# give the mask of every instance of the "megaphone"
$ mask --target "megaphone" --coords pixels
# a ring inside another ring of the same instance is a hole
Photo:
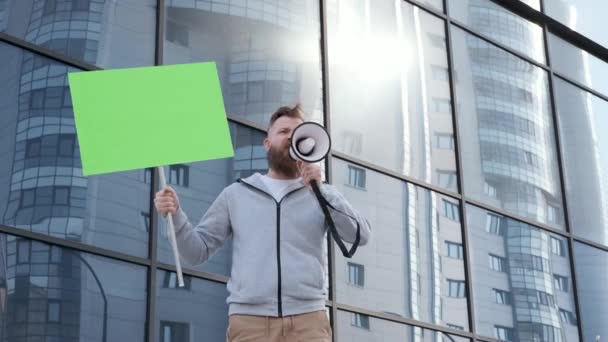
[[[292,159],[299,160],[309,163],[319,162],[325,158],[331,149],[331,139],[324,127],[317,123],[313,122],[304,122],[295,128],[292,133],[291,140],[291,144],[289,153]]]
[[[291,158],[295,160],[300,160],[309,163],[314,163],[323,160],[331,150],[331,139],[324,127],[319,124],[312,122],[304,122],[295,128],[292,133],[289,153]],[[325,217],[329,230],[345,258],[351,258],[354,254],[359,244],[360,238],[360,227],[357,221],[357,230],[355,239],[350,250],[346,248],[335,226],[332,216],[330,215],[328,207],[332,207],[326,199],[324,198],[316,181],[312,180],[310,185],[319,203]]]

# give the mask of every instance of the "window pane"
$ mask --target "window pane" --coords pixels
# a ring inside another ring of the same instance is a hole
[[[0,6],[0,30],[17,37],[76,59],[108,68],[154,65],[156,0],[125,0],[103,1],[81,0],[76,1],[54,0],[52,1],[37,1],[29,6],[19,6],[14,2],[9,2],[7,15],[2,19],[2,10]],[[3,20],[7,21],[2,25]]]
[[[443,1],[439,0],[421,0],[420,3],[427,5],[433,8],[442,12],[443,12],[444,7],[443,6]],[[335,0],[334,0],[332,1],[337,1]]]
[[[348,262],[348,272],[349,284],[361,287],[364,287],[365,283],[364,282],[364,266],[358,264]]]
[[[556,77],[554,86],[557,110],[560,126],[559,126],[564,158],[564,167],[571,225],[573,233],[596,242],[608,245],[608,181],[606,174],[608,167],[608,137],[602,131],[602,127],[608,127],[608,102],[586,92]]]
[[[142,212],[150,212],[150,185],[138,176],[141,171],[122,172],[99,176],[83,177],[79,150],[75,135],[76,131],[71,102],[65,102],[58,106],[50,105],[47,100],[56,96],[63,97],[63,92],[69,92],[66,74],[78,70],[0,42],[0,84],[4,85],[0,93],[1,112],[0,119],[1,134],[0,153],[2,157],[0,172],[6,179],[0,185],[0,223],[59,238],[67,239],[130,254],[145,257],[148,252],[148,235],[145,223],[140,217]],[[40,93],[44,100],[39,108],[33,108],[30,101],[34,92]],[[35,146],[36,153],[25,153],[31,140]]]
[[[536,338],[540,341],[578,341],[578,328],[574,325],[561,323],[559,308],[575,312],[574,298],[572,293],[560,291],[555,285],[554,275],[559,274],[570,278],[570,268],[569,255],[559,256],[551,253],[551,239],[557,236],[529,225],[507,218],[503,219],[503,234],[499,235],[486,231],[486,223],[487,211],[470,205],[467,208],[468,226],[470,230],[473,286],[478,332],[482,335],[511,341],[532,341]],[[546,338],[548,333],[563,336],[563,339],[552,340]],[[488,255],[492,263],[488,266]],[[496,268],[503,269],[497,273]]]
[[[452,36],[454,43],[454,60],[459,76],[457,87],[462,151],[465,188],[467,195],[475,199],[525,217],[563,229],[563,218],[557,158],[548,92],[547,72],[455,27]],[[549,205],[557,210],[555,222],[547,220]],[[491,195],[484,189],[487,182],[495,189]]]
[[[542,28],[537,24],[528,21],[489,0],[449,0],[450,15],[477,32],[481,33],[537,61],[541,63],[545,63],[543,36]]]
[[[468,328],[468,321],[464,263],[462,258],[447,258],[446,242],[462,245],[461,222],[444,216],[443,202],[447,197],[367,169],[367,187],[365,192],[345,185],[348,163],[333,158],[332,182],[354,207],[358,209],[369,221],[373,231],[373,237],[367,245],[360,247],[352,259],[346,259],[340,253],[336,257],[337,302],[381,312],[389,312],[396,315],[445,326],[449,323]],[[349,275],[349,263],[362,265],[365,273],[364,286],[353,286],[354,275]],[[456,295],[450,296],[450,279],[458,282],[453,290]],[[456,253],[463,253],[458,247]],[[375,326],[370,322],[372,332]],[[369,339],[354,339],[364,341]]]
[[[421,328],[372,317],[362,314],[343,311],[338,311],[337,319],[338,331],[339,331],[337,341],[424,341],[447,342],[466,342],[470,341],[469,339],[436,331]]]
[[[232,159],[223,159],[192,163],[186,164],[189,176],[188,188],[179,187],[176,189],[180,200],[180,205],[193,225],[198,224],[206,211],[223,189],[238,179],[246,177],[256,172],[266,173],[267,169],[266,153],[263,147],[264,134],[249,128],[230,123],[229,125],[235,154]],[[215,255],[206,262],[194,267],[185,263],[183,267],[191,267],[197,270],[230,276],[232,242],[231,238]],[[158,220],[160,225],[158,245],[159,260],[170,264],[174,263],[173,255],[166,234],[166,219],[162,218]]]
[[[350,165],[349,164],[348,171],[348,182],[347,184],[351,186],[363,189],[365,189],[365,169],[364,169]]]
[[[606,323],[606,317],[608,317],[608,291],[606,291],[606,284],[608,284],[608,253],[592,247],[575,242],[574,247],[575,260],[576,262],[575,267],[577,274],[577,287],[583,325],[584,327],[583,336],[585,341],[595,341],[598,334],[603,340],[608,334],[608,326]],[[564,309],[575,313],[573,308],[559,305]]]
[[[301,103],[308,119],[321,122],[323,117],[322,84],[321,79],[319,6],[318,1],[299,1],[295,0],[267,2],[255,1],[224,1],[222,3],[198,0],[185,1],[167,0],[165,21],[167,28],[164,44],[164,63],[168,64],[213,61],[217,64],[226,110],[229,115],[240,116],[263,126],[267,126],[270,115],[281,106]]]
[[[5,341],[137,341],[144,342],[146,326],[146,286],[147,272],[145,267],[133,265],[107,258],[93,255],[0,233],[0,263],[6,260],[0,269],[0,305],[3,313],[0,317],[0,330]],[[53,250],[56,257],[37,260],[35,264],[16,264],[12,258],[3,259],[14,253],[15,245],[20,245],[24,242],[31,246],[31,261],[37,252]],[[107,325],[104,333],[104,320]]]
[[[450,90],[449,82],[444,78],[433,77],[433,70],[439,67],[447,70],[448,66],[445,47],[445,25],[443,21],[406,2],[379,0],[369,6],[357,1],[328,2],[328,48],[331,101],[333,147],[338,151],[428,183],[442,186],[437,175],[438,170],[457,172],[454,151],[438,145],[435,139],[436,134],[453,135]],[[447,189],[457,191],[457,183],[449,183]]]
[[[603,1],[591,0],[561,0],[559,1],[544,1],[544,12],[548,15],[559,21],[570,28],[586,36],[608,48],[608,37],[605,33],[605,19],[602,13],[608,13],[608,3]]]
[[[551,61],[552,67],[560,73],[588,87],[608,95],[608,63],[607,63],[583,50],[578,48],[555,35],[550,33],[549,36],[549,42]]]
[[[158,270],[157,275],[157,291],[156,316],[157,324],[160,328],[160,336],[159,341],[167,340],[172,342],[193,341],[221,341],[225,340],[228,318],[228,307],[225,301],[228,295],[225,284],[208,281],[187,276],[184,277],[184,282],[188,285],[184,288],[166,287],[165,282],[169,274],[175,277],[175,273]]]

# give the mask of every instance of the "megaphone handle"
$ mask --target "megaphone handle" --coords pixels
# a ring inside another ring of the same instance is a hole
[[[310,184],[317,198],[325,216],[330,232],[341,251],[344,257],[351,258],[354,254],[359,244],[360,238],[360,226],[357,221],[357,230],[355,240],[350,250],[347,249],[342,240],[336,228],[332,218],[329,212],[328,207],[332,207],[324,197],[323,197],[318,184],[316,180],[312,180]]]
[[[175,231],[174,224],[172,218],[172,214],[168,212],[167,216],[168,226],[168,233],[169,241],[171,245],[174,257],[176,267],[178,282],[179,287],[184,287],[184,282],[183,277],[179,255],[178,247],[177,247]],[[161,188],[166,188],[166,180],[163,166],[157,167],[159,173],[160,183]]]

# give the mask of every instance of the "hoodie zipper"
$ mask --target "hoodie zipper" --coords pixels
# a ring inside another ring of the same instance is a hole
[[[281,264],[280,241],[280,209],[282,201],[286,198],[291,194],[305,187],[301,187],[293,190],[284,195],[281,199],[281,201],[277,201],[273,196],[265,191],[254,186],[240,179],[239,178],[238,182],[245,185],[250,188],[258,191],[270,197],[275,202],[277,210],[277,224],[276,237],[277,269],[278,278],[277,289],[278,311],[278,317],[283,317],[282,310],[282,279]]]

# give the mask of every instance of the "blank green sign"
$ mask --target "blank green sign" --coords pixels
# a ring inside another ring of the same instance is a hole
[[[84,175],[90,175],[230,157],[234,155],[215,62],[178,65],[70,73],[68,75]]]

